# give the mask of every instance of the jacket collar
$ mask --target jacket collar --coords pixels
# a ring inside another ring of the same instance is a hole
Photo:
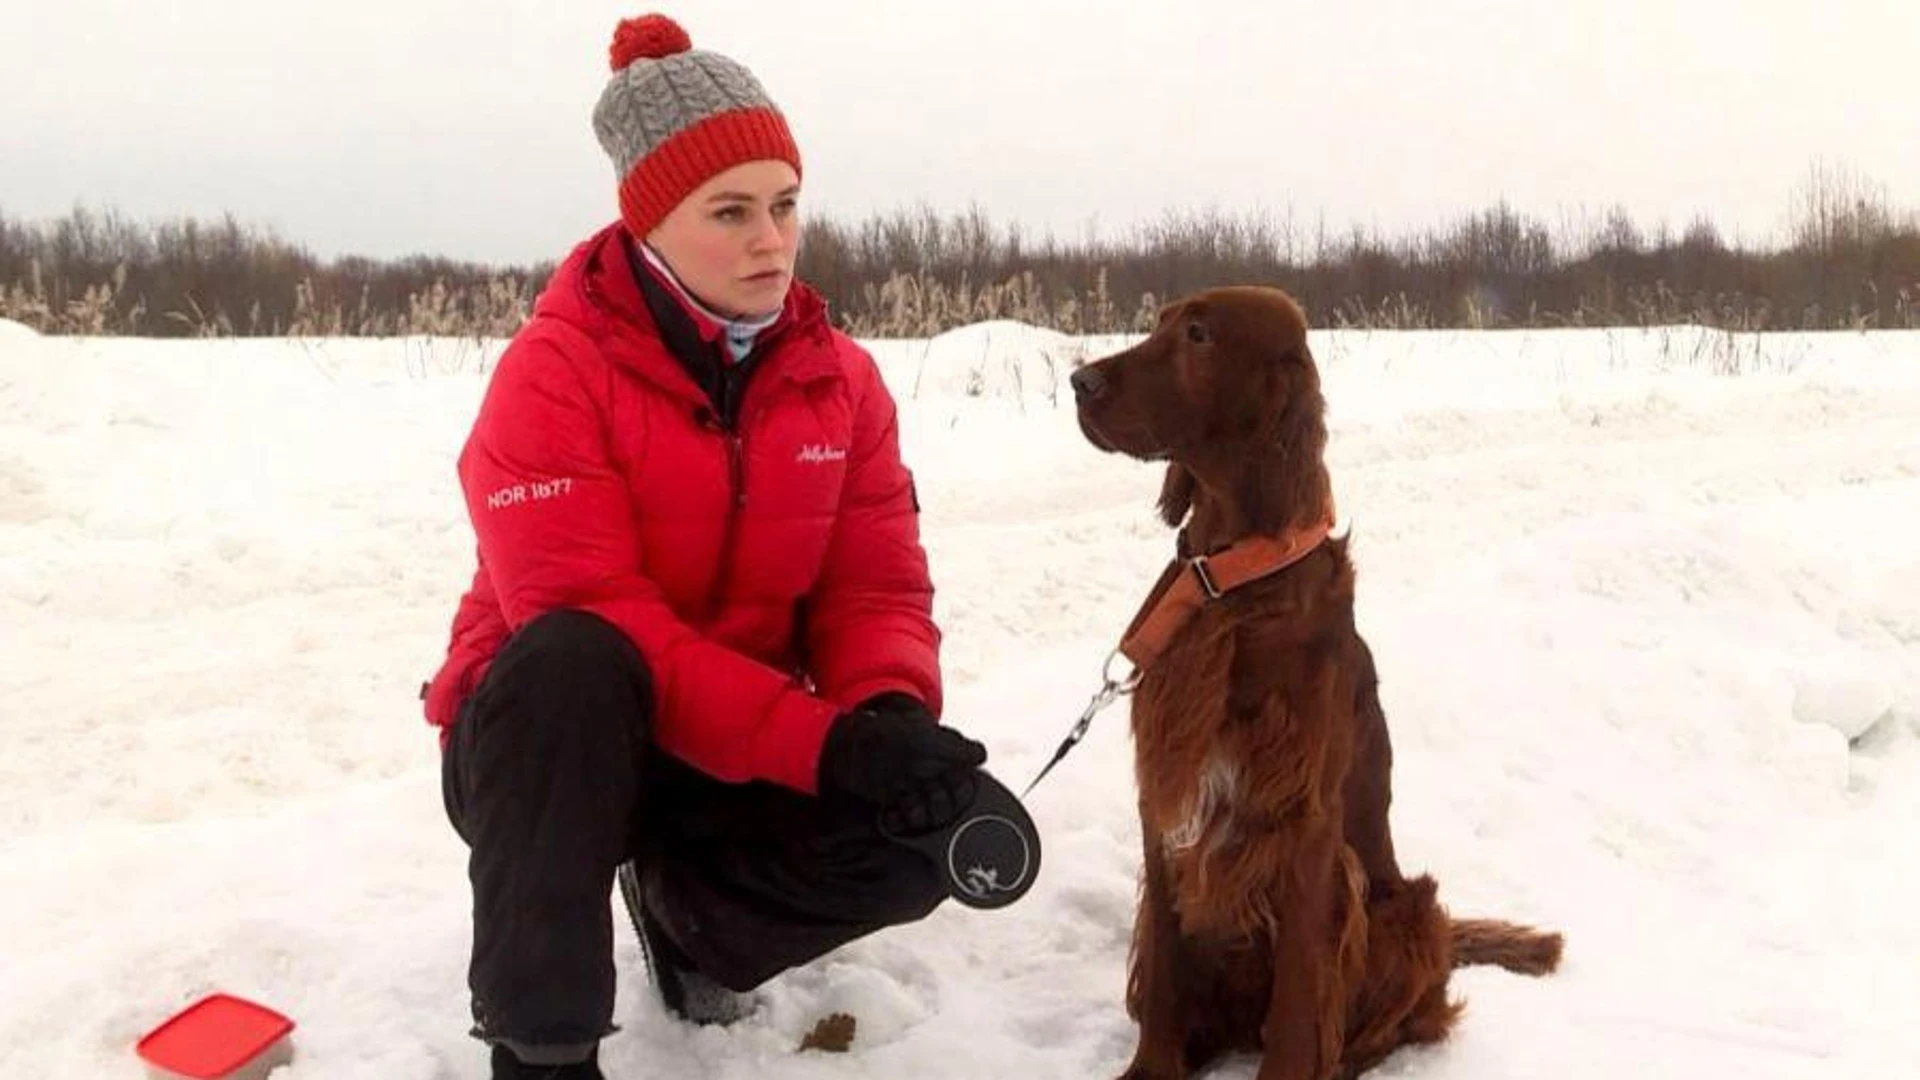
[[[670,392],[699,403],[707,396],[688,369],[681,350],[696,342],[703,355],[687,359],[710,362],[721,330],[676,300],[657,314],[642,289],[631,253],[632,240],[624,225],[615,222],[579,244],[556,271],[535,305],[535,315],[555,317],[580,328],[600,344],[609,358]],[[824,301],[814,289],[795,279],[779,317],[761,336],[761,377],[804,383],[843,376]],[[712,336],[702,332],[703,320]]]
[[[727,320],[697,299],[653,248],[629,235],[624,246],[635,275],[658,322],[660,315],[657,304],[657,295],[669,296],[674,304],[690,321],[703,342],[724,342],[739,328],[748,329],[753,347],[757,348],[764,336],[780,326],[788,318],[784,308],[752,320]],[[721,358],[726,362],[732,362],[730,351]]]

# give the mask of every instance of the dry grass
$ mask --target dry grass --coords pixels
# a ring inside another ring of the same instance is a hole
[[[1267,214],[1169,213],[1117,240],[1032,238],[1015,225],[997,226],[978,208],[945,217],[923,207],[857,221],[810,220],[798,269],[826,295],[840,325],[861,337],[928,337],[971,322],[1011,319],[1072,334],[1134,332],[1150,326],[1161,300],[1218,284],[1265,281],[1283,285],[1325,326],[1376,329],[1704,325],[1736,332],[1920,327],[1920,217],[1895,211],[1884,189],[1851,174],[1816,165],[1794,199],[1789,240],[1772,249],[1730,247],[1711,222],[1698,219],[1678,234],[1640,227],[1622,211],[1550,228],[1502,203],[1417,235],[1388,238],[1358,229],[1338,234]],[[140,224],[78,209],[64,219],[32,226],[0,216],[0,315],[48,333],[166,336],[443,336],[481,340],[510,336],[526,317],[552,267],[497,268],[430,258],[321,260],[279,238],[227,219]]]

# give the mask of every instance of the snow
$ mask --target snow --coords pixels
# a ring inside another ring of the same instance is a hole
[[[914,399],[946,397],[992,398],[1026,404],[1055,404],[1071,398],[1064,381],[1078,363],[1119,338],[1079,338],[1011,320],[995,320],[959,327],[926,340],[869,342],[889,382],[901,396]]]
[[[1469,1010],[1447,1044],[1395,1055],[1375,1075],[1436,1080],[1536,1077],[1908,1078],[1920,1073],[1920,918],[1920,334],[1755,335],[1670,329],[1316,334],[1333,423],[1329,460],[1360,568],[1360,623],[1377,653],[1396,746],[1394,829],[1404,865],[1435,874],[1456,913],[1531,920],[1569,935],[1565,969],[1545,981],[1469,969],[1455,983]],[[452,466],[499,344],[426,339],[172,342],[39,337],[0,325],[0,1076],[137,1077],[134,1040],[181,1006],[214,988],[255,998],[293,1016],[299,1057],[276,1078],[482,1078],[485,1053],[466,1034],[466,853],[440,811],[436,743],[416,704],[473,558]],[[623,926],[618,1024],[602,1055],[611,1077],[934,1077],[1115,1075],[1133,1047],[1121,999],[1139,856],[1124,706],[1110,710],[1029,800],[1047,843],[1043,877],[1022,903],[995,913],[946,906],[924,923],[881,933],[767,985],[764,1012],[730,1031],[670,1022],[651,997]],[[1098,688],[1101,661],[1171,547],[1152,511],[1154,468],[1093,452],[1078,436],[1061,382],[1076,360],[1126,345],[996,322],[923,341],[871,343],[901,403],[946,630],[951,719],[988,742],[997,774],[1024,787]],[[852,1054],[795,1054],[815,1020],[839,1009],[859,1017]],[[1239,1057],[1210,1075],[1251,1078],[1254,1062]]]

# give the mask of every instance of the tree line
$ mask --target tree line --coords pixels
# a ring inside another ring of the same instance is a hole
[[[1260,282],[1283,285],[1305,304],[1316,325],[1379,328],[1474,328],[1699,324],[1742,331],[1920,328],[1920,215],[1896,208],[1884,190],[1853,176],[1816,167],[1793,201],[1784,238],[1768,246],[1734,245],[1705,217],[1678,229],[1640,226],[1618,208],[1580,226],[1554,225],[1499,203],[1407,236],[1309,226],[1267,213],[1177,210],[1115,238],[1036,236],[977,207],[945,214],[921,206],[850,220],[817,217],[807,223],[798,269],[826,297],[838,323],[860,337],[924,337],[980,320],[1013,319],[1070,333],[1133,332],[1149,326],[1161,302],[1217,284]],[[137,222],[113,210],[76,209],[55,220],[32,222],[0,213],[0,315],[50,334],[178,336],[509,336],[525,318],[554,265],[493,266],[436,257],[323,259],[273,232],[234,219]]]

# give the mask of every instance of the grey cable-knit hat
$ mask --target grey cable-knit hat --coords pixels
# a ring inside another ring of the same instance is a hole
[[[593,112],[596,135],[615,166],[622,217],[633,235],[643,238],[686,196],[716,174],[751,160],[780,160],[801,171],[800,156],[784,118],[753,74],[743,65],[717,53],[692,49],[687,32],[665,15],[651,14],[619,23],[609,52],[613,74]]]

